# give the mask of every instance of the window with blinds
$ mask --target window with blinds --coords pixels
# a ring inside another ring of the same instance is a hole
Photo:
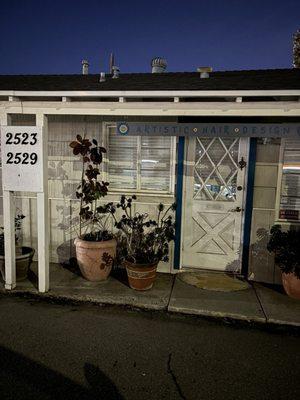
[[[281,191],[280,195],[279,218],[287,220],[300,220],[300,139],[285,139],[283,145],[282,168]]]
[[[119,189],[130,189],[144,191],[172,193],[174,191],[173,186],[173,161],[175,152],[174,147],[175,143],[174,138],[169,137],[129,136],[121,136],[116,134],[116,129],[113,125],[108,128],[108,137],[107,154],[108,162],[107,171],[110,184],[110,188]]]

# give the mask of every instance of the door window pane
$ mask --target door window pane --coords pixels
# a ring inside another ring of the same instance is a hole
[[[201,200],[222,201],[234,201],[236,196],[237,175],[238,169],[237,161],[238,157],[239,140],[234,138],[196,138],[194,177],[194,197]]]

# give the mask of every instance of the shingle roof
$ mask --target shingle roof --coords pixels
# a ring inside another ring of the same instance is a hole
[[[99,74],[81,75],[0,75],[0,90],[41,91],[119,91],[124,90],[128,91],[171,90],[291,90],[300,89],[300,69],[296,68],[292,69],[254,70],[213,72],[208,79],[200,79],[199,73],[195,72],[164,73],[160,74],[142,73],[122,73],[118,79],[113,79],[108,74],[105,82],[99,82]]]

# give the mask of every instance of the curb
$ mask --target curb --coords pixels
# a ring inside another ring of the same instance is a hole
[[[237,328],[244,328],[257,329],[270,332],[284,333],[293,334],[297,336],[300,335],[300,327],[298,324],[288,323],[281,321],[276,321],[265,319],[258,320],[236,315],[227,315],[220,313],[213,313],[203,310],[195,312],[191,311],[190,312],[172,309],[171,310],[168,306],[159,308],[151,308],[140,304],[132,305],[124,303],[113,303],[101,301],[97,301],[88,297],[84,298],[79,298],[76,296],[64,296],[55,294],[35,292],[35,293],[24,290],[16,290],[12,292],[0,288],[0,297],[12,297],[59,305],[84,306],[89,305],[104,308],[110,308],[128,310],[146,313],[153,313],[176,318],[188,318],[193,321],[199,321],[203,320],[230,326]]]

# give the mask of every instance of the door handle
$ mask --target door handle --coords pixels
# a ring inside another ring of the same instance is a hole
[[[247,164],[245,160],[244,161],[244,157],[242,157],[240,161],[238,163],[241,170],[246,167]]]
[[[238,206],[236,208],[231,210],[233,212],[240,212],[244,210],[245,209],[243,209]]]

